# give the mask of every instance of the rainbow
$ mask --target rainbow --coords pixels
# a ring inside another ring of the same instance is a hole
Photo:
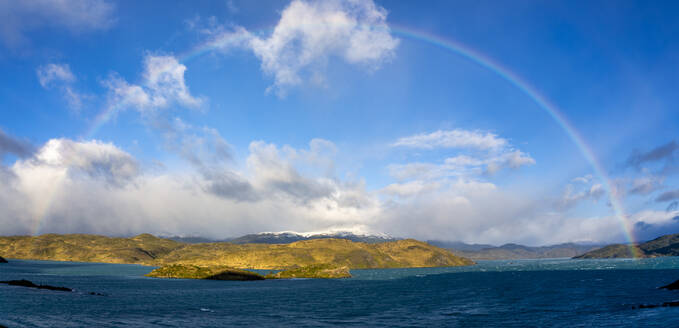
[[[632,246],[637,244],[632,225],[627,219],[624,208],[613,186],[610,178],[591,148],[577,130],[560,110],[535,88],[512,71],[490,58],[460,43],[420,31],[392,26],[392,31],[396,35],[430,44],[459,55],[489,70],[519,89],[550,116],[566,133],[592,167],[607,192],[610,203],[616,218],[620,223],[625,236],[629,242],[629,250],[634,258],[642,257],[638,249]]]
[[[494,73],[518,89],[532,100],[537,106],[543,110],[561,127],[576,146],[593,169],[607,193],[616,218],[620,223],[625,236],[630,244],[630,251],[634,258],[640,257],[638,250],[631,246],[636,243],[631,223],[627,220],[624,208],[618,197],[610,179],[602,165],[595,155],[591,147],[586,143],[584,139],[561,111],[534,87],[508,68],[489,57],[458,42],[422,31],[393,25],[387,28],[382,26],[369,28],[385,29],[394,35],[432,45],[467,59],[476,64]],[[247,40],[247,34],[241,33],[233,33],[201,44],[178,56],[180,62],[185,63],[205,54],[222,49],[226,46],[241,43]],[[116,111],[116,107],[108,107],[97,116],[85,136],[92,137],[96,132]],[[264,34],[273,30],[269,28],[259,30],[258,34]]]

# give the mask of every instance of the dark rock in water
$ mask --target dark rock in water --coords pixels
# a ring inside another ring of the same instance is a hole
[[[636,307],[636,308],[641,309],[655,308],[662,307],[679,307],[679,301],[672,301],[670,302],[665,302],[661,304],[643,304]]]
[[[107,296],[106,294],[95,292],[90,292],[87,294],[91,295],[98,296]]]
[[[679,280],[678,280],[674,282],[664,286],[660,287],[662,289],[674,290],[678,290],[679,288]]]
[[[19,286],[32,288],[43,289],[58,291],[65,291],[72,292],[72,289],[65,287],[61,287],[46,285],[37,285],[30,281],[23,279],[21,280],[0,281],[0,283],[7,284],[13,286]]]
[[[8,263],[7,260],[1,257],[0,258],[0,263]]]

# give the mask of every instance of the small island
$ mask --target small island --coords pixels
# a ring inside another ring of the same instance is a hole
[[[269,274],[265,277],[268,279],[280,279],[303,278],[335,279],[342,278],[351,278],[352,276],[347,266],[341,266],[330,264],[316,264],[282,271],[275,273]]]
[[[257,280],[262,280],[266,279],[262,275],[252,272],[244,270],[236,269],[224,266],[203,266],[179,264],[175,264],[165,266],[155,269],[145,276],[157,278],[193,279],[222,280],[248,281]]]
[[[189,279],[222,280],[242,281],[246,281],[270,279],[312,278],[325,279],[348,278],[352,277],[347,266],[339,266],[331,264],[318,264],[294,268],[263,276],[254,272],[223,266],[204,266],[185,264],[173,264],[160,267],[155,269],[145,276],[156,278]]]
[[[0,257],[0,263],[8,263],[8,261],[2,257]]]

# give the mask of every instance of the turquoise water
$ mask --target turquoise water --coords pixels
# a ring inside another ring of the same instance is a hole
[[[309,279],[242,282],[157,279],[142,277],[153,268],[135,265],[13,260],[0,266],[0,280],[27,279],[36,283],[70,287],[76,289],[73,293],[42,290],[0,285],[0,324],[10,327],[93,327],[157,326],[162,327],[268,326],[346,326],[423,327],[450,326],[473,327],[569,327],[584,326],[679,327],[679,308],[635,309],[638,304],[657,304],[679,299],[679,292],[661,290],[657,287],[679,279],[679,258],[659,258],[639,260],[536,260],[482,261],[476,266],[451,268],[353,270],[354,279],[322,280]],[[106,296],[89,296],[88,292],[100,292]]]

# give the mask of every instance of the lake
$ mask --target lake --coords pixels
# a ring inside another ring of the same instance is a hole
[[[145,326],[172,327],[259,326],[330,326],[435,327],[439,326],[482,327],[559,327],[592,326],[679,327],[679,308],[662,307],[649,309],[634,308],[641,304],[656,304],[679,300],[679,292],[663,290],[656,288],[679,279],[679,257],[649,259],[572,260],[568,259],[484,261],[469,267],[364,270],[351,270],[355,278],[338,280],[321,280],[311,279],[250,281],[246,282],[156,279],[143,277],[153,268],[136,265],[14,260],[0,266],[0,280],[27,279],[36,283],[74,288],[75,292],[61,292],[0,285],[0,324],[9,327],[76,327],[87,326],[110,327]],[[90,291],[104,294],[104,296],[89,295]]]

